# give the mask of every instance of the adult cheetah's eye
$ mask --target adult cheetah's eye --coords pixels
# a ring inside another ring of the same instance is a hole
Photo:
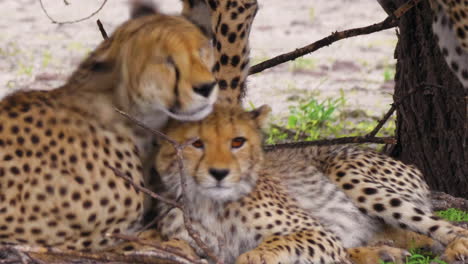
[[[246,141],[246,138],[242,137],[237,137],[233,139],[231,143],[231,147],[234,148],[239,148],[243,146]]]
[[[196,140],[196,141],[192,143],[192,146],[199,149],[203,149],[204,147],[204,145],[202,141],[200,140]]]

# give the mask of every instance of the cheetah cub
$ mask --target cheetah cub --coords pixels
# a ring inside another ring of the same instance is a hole
[[[182,123],[174,121],[169,124],[166,133],[180,143],[193,138],[200,138],[190,146],[184,149],[183,154],[187,182],[186,197],[189,202],[187,209],[194,223],[194,228],[200,232],[204,241],[226,263],[350,263],[351,259],[358,263],[375,263],[381,256],[401,264],[406,254],[405,250],[387,247],[352,248],[364,245],[378,229],[380,224],[375,220],[362,213],[344,193],[314,166],[305,160],[294,161],[287,159],[265,159],[262,147],[260,130],[270,110],[269,106],[264,106],[248,113],[237,107],[217,107],[209,117],[199,122]],[[181,190],[175,152],[168,143],[163,143],[156,159],[157,168],[167,191],[166,196],[174,198],[181,196]],[[175,208],[171,209],[166,204],[160,204],[162,212],[169,211],[159,223],[159,231],[170,239],[181,239],[187,241],[202,255],[185,230],[181,211]]]

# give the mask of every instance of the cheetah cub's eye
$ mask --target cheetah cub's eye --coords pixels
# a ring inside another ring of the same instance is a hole
[[[204,145],[202,141],[200,140],[196,140],[196,141],[192,143],[192,146],[199,149],[203,149],[204,147]]]
[[[239,148],[243,146],[246,141],[246,138],[242,137],[237,137],[233,139],[231,143],[231,147],[234,148]]]

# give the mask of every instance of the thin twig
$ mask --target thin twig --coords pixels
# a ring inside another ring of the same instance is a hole
[[[155,224],[161,221],[171,210],[175,208],[174,206],[171,206],[167,208],[165,212],[158,214],[158,216],[156,217],[148,223],[143,227],[140,230],[144,231],[151,227]],[[182,197],[183,196],[179,196],[175,201],[175,202],[179,203]]]
[[[295,59],[315,51],[326,46],[328,46],[337,41],[343,39],[363,35],[365,35],[384,30],[395,27],[398,23],[398,19],[421,0],[410,0],[400,7],[391,15],[379,23],[364,27],[356,28],[333,33],[326,37],[313,43],[288,53],[282,54],[273,58],[250,67],[249,74],[255,74],[263,71],[264,70]]]
[[[392,115],[396,109],[396,108],[395,104],[392,104],[391,107],[383,117],[378,123],[376,127],[369,133],[365,135],[365,137],[370,138],[374,138],[379,131]]]
[[[108,35],[103,25],[99,19],[98,18],[96,22],[97,24],[99,29],[102,36],[104,40],[107,40],[108,39]]]
[[[171,145],[176,146],[179,144],[179,143],[165,135],[165,134],[157,130],[150,128],[143,123],[131,116],[127,113],[117,108],[114,108],[116,111],[134,123],[140,127],[151,132],[152,133],[161,138],[164,140],[168,141]]]
[[[134,236],[132,236],[121,234],[113,233],[115,234],[106,234],[106,236],[132,242],[151,247],[163,253],[168,253],[167,257],[163,259],[168,260],[175,261],[179,263],[185,264],[196,263],[202,264],[204,262],[200,259],[195,259],[190,256],[184,254],[179,251],[174,247],[169,246],[156,243],[149,242]]]
[[[105,165],[112,170],[115,175],[122,178],[132,185],[135,189],[139,190],[153,198],[159,200],[172,206],[177,208],[182,209],[182,205],[173,200],[164,197],[157,194],[146,188],[141,186],[134,182],[132,178],[129,177],[124,174],[119,170],[116,168],[109,165]]]
[[[300,148],[308,146],[312,146],[335,145],[341,144],[364,143],[388,144],[395,144],[396,142],[395,137],[371,137],[371,138],[364,136],[357,136],[355,137],[344,137],[340,138],[330,139],[311,141],[302,141],[286,143],[269,145],[264,146],[264,151],[268,151],[280,148]]]
[[[191,139],[181,144],[169,137],[163,133],[154,129],[148,127],[144,124],[128,114],[121,110],[115,108],[116,111],[137,125],[144,129],[149,131],[155,135],[165,140],[171,144],[174,148],[176,150],[176,154],[179,167],[180,181],[181,183],[182,203],[176,203],[175,201],[171,201],[169,204],[178,208],[182,211],[184,222],[185,227],[190,237],[194,240],[198,247],[202,249],[208,257],[212,259],[216,263],[222,263],[218,258],[206,244],[201,240],[200,235],[192,226],[192,222],[188,213],[185,206],[187,202],[185,198],[186,189],[186,185],[184,173],[183,159],[182,152],[184,148],[192,143],[198,139]],[[141,190],[145,189],[145,193],[156,199],[161,196],[155,194],[151,191],[145,188],[135,184],[132,185]],[[133,181],[128,177],[119,171],[114,168],[113,170],[116,175],[121,176],[128,181]]]
[[[72,24],[80,22],[88,19],[92,17],[101,11],[107,2],[107,0],[103,0],[103,2],[99,8],[88,16],[85,17],[80,19],[68,21],[57,21],[50,16],[50,15],[45,8],[43,4],[42,0],[39,0],[40,5],[42,10],[52,23],[57,24]]]

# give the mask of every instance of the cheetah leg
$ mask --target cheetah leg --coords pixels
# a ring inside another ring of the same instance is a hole
[[[448,261],[468,259],[468,230],[456,226],[435,216],[430,209],[429,202],[423,199],[425,190],[424,185],[409,186],[410,183],[422,181],[420,173],[411,167],[395,161],[382,155],[366,156],[359,152],[355,157],[362,156],[355,160],[342,158],[331,162],[327,174],[355,203],[363,213],[382,220],[386,223],[395,227],[411,230],[430,237],[448,246],[444,255]],[[371,160],[363,164],[364,157]],[[392,168],[399,168],[391,172]],[[391,163],[393,166],[384,166]],[[394,183],[388,181],[394,179]],[[379,166],[374,164],[383,164]]]
[[[199,24],[206,28],[210,25],[210,32],[213,36],[213,43],[215,47],[215,52],[216,62],[213,69],[214,74],[218,81],[220,90],[219,97],[219,102],[231,104],[240,104],[241,100],[244,95],[244,91],[245,81],[248,75],[249,65],[249,37],[252,24],[258,9],[258,5],[256,0],[233,0],[229,1],[209,0],[184,0],[183,11],[184,16],[188,17],[197,24]],[[206,17],[211,17],[209,22]]]
[[[302,232],[281,236],[271,236],[266,239],[256,248],[243,254],[236,259],[236,264],[282,263],[341,263],[346,264],[350,263],[345,250],[337,243],[332,243],[332,241],[336,241],[336,237],[330,234],[326,234],[320,231],[320,236],[318,230],[308,230]]]
[[[381,263],[378,261],[390,262],[396,264],[405,264],[407,258],[410,254],[409,252],[403,249],[389,246],[385,245],[380,246],[358,247],[354,248],[350,248],[346,249],[350,259],[355,264],[370,264]]]
[[[376,246],[355,248],[347,249],[348,253],[355,264],[363,264],[378,263],[378,259],[388,262],[392,262],[396,264],[402,263],[406,263],[406,257],[410,255],[406,249],[424,248],[435,254],[445,253],[441,257],[449,263],[457,263],[457,260],[464,260],[468,259],[467,256],[468,241],[465,237],[457,238],[447,246],[444,253],[444,247],[437,241],[427,236],[403,229],[390,226],[386,226],[383,230],[375,235],[369,244]],[[391,242],[391,247],[386,245],[379,246],[375,245],[384,242]]]
[[[427,236],[416,233],[412,231],[393,227],[388,225],[384,225],[380,232],[376,233],[369,243],[370,247],[351,248],[347,250],[350,257],[355,264],[380,263],[377,261],[381,260],[385,262],[402,263],[406,263],[406,258],[411,254],[406,250],[418,248],[424,248],[436,254],[442,253],[444,249],[440,243]]]
[[[369,244],[373,245],[390,242],[392,246],[409,250],[414,249],[422,248],[437,254],[443,253],[444,248],[441,243],[425,235],[420,234],[412,231],[394,227],[389,225],[384,225],[380,232],[376,233]]]

